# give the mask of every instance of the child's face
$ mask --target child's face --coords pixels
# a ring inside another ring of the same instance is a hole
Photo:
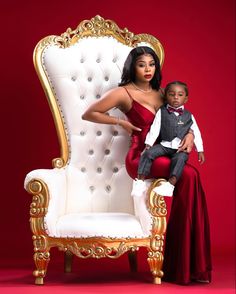
[[[171,106],[177,108],[181,106],[188,101],[188,97],[186,94],[184,87],[179,85],[171,85],[171,86],[166,95],[167,103]]]

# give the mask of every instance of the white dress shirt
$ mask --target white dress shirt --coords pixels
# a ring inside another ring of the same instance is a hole
[[[145,140],[145,144],[148,145],[153,146],[160,133],[161,123],[161,109],[159,109],[156,114],[154,120],[148,133]],[[193,131],[194,135],[194,143],[196,148],[198,152],[203,152],[203,143],[200,131],[193,115],[191,115],[191,116],[193,123],[190,128]],[[177,137],[176,137],[171,141],[163,141],[163,140],[159,143],[166,147],[174,149],[178,149],[179,146],[182,140]],[[175,116],[179,116],[179,112],[174,112]],[[178,108],[180,108],[184,109],[184,105]]]

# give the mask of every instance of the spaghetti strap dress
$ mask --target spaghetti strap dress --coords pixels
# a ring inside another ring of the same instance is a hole
[[[168,221],[165,244],[163,268],[164,274],[163,280],[166,281],[184,285],[188,284],[194,280],[198,280],[211,281],[211,273],[212,267],[211,262],[209,222],[205,194],[201,184],[199,173],[196,168],[187,163],[181,177],[176,185],[172,199],[171,208]],[[136,178],[140,156],[145,146],[145,139],[155,116],[152,112],[132,98],[126,88],[126,90],[132,100],[132,107],[126,114],[129,121],[134,125],[142,129],[142,131],[134,131],[131,138],[131,145],[126,157],[126,169],[131,178]],[[154,160],[151,169],[150,178],[168,178],[170,166],[170,159],[166,157],[159,157]]]

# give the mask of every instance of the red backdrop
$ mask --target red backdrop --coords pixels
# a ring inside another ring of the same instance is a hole
[[[214,254],[223,254],[233,252],[235,244],[234,234],[235,208],[235,91],[234,87],[235,71],[235,51],[234,0],[205,0],[191,1],[151,0],[138,4],[134,1],[95,1],[62,0],[52,1],[42,0],[40,1],[9,1],[1,4],[1,86],[1,118],[2,122],[1,157],[2,180],[1,191],[1,254],[0,258],[23,257],[31,258],[33,250],[30,230],[28,222],[31,198],[23,188],[23,183],[26,173],[33,169],[51,167],[51,159],[59,155],[58,143],[49,107],[33,67],[32,56],[34,47],[40,39],[48,35],[63,33],[68,27],[75,28],[83,19],[90,19],[98,14],[107,19],[112,19],[122,28],[126,27],[134,33],[149,33],[157,37],[163,44],[165,51],[165,61],[163,69],[163,84],[174,79],[185,81],[189,86],[190,91],[188,109],[194,113],[201,128],[205,145],[206,163],[199,167],[207,198],[211,225],[212,249]],[[196,153],[192,153],[190,161],[198,166]]]

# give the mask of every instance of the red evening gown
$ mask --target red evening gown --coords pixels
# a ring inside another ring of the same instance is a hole
[[[190,164],[186,164],[182,175],[175,188],[167,228],[165,246],[163,269],[164,273],[164,280],[180,284],[187,284],[193,280],[206,280],[211,281],[211,268],[210,237],[208,214],[205,194],[202,187],[198,171]],[[133,100],[131,109],[126,114],[129,121],[134,125],[142,129],[141,132],[134,131],[131,140],[131,146],[126,158],[126,167],[129,174],[132,178],[137,177],[138,162],[140,158],[140,154],[144,148],[144,143],[146,135],[154,118],[154,114],[136,101]],[[151,171],[150,178],[157,178],[161,177],[168,178],[170,164],[170,160],[166,157],[161,157],[154,160]]]

